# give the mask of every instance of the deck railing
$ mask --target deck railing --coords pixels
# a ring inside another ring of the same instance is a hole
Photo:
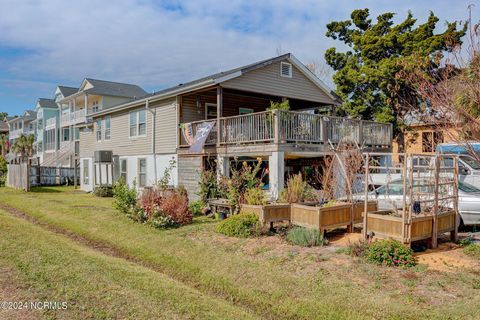
[[[80,109],[74,112],[70,112],[65,114],[62,114],[60,119],[61,125],[62,126],[74,125],[80,123],[85,122],[86,117],[85,115],[85,111],[84,109]]]
[[[274,110],[229,117],[223,117],[219,119],[220,137],[219,145],[235,145],[265,143],[295,143],[322,144],[330,142],[336,144],[341,141],[354,143],[367,146],[390,146],[392,139],[392,126],[371,121],[358,120],[346,118],[319,115],[296,111]],[[217,144],[217,123],[207,138],[206,145]],[[205,121],[191,122],[193,133],[195,134],[198,126]]]

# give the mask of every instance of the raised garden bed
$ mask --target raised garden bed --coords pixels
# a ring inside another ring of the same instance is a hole
[[[377,211],[368,213],[367,230],[368,233],[373,232],[375,237],[396,239],[405,243],[410,243],[413,241],[428,239],[432,238],[434,235],[433,231],[434,231],[433,215],[424,215],[412,216],[411,224],[405,223],[405,230],[402,231],[403,220],[401,216],[390,211]],[[437,219],[437,236],[450,231],[453,238],[456,228],[456,215],[454,210],[449,211],[438,214]]]
[[[241,213],[253,213],[258,216],[260,221],[263,225],[272,224],[275,222],[290,221],[291,209],[291,204],[277,204],[255,205],[251,205],[243,204],[241,207]]]

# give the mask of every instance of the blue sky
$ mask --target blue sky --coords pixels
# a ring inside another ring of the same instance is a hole
[[[307,0],[273,0],[251,1],[231,0],[227,1],[211,0],[158,1],[150,0],[83,1],[37,0],[0,0],[0,110],[13,114],[18,114],[29,108],[33,108],[38,97],[51,97],[57,85],[79,86],[83,78],[87,77],[138,84],[148,91],[157,90],[216,72],[274,56],[279,52],[292,52],[304,63],[314,62],[322,66],[324,50],[332,46],[342,48],[341,44],[325,37],[326,25],[330,21],[348,19],[351,11],[357,8],[369,8],[373,16],[387,11],[397,13],[396,19],[402,20],[410,9],[419,22],[423,22],[431,9],[440,18],[439,27],[443,28],[445,21],[464,20],[467,16],[467,5],[474,4],[473,14],[478,20],[480,11],[480,0],[395,1]],[[321,75],[328,84],[331,73],[327,71]]]

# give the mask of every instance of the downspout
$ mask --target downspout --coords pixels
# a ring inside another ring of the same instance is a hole
[[[157,172],[156,153],[156,109],[152,110],[149,106],[149,101],[147,98],[145,108],[151,113],[153,117],[152,124],[152,152],[154,163],[154,180],[156,184],[158,181]]]

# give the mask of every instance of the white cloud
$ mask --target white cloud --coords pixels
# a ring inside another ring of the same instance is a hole
[[[252,1],[231,0],[227,1],[204,0],[168,1],[92,1],[31,0],[27,1],[0,1],[0,44],[29,50],[33,53],[8,59],[8,64],[0,67],[21,79],[62,83],[78,85],[85,76],[140,84],[145,87],[160,89],[165,86],[187,81],[211,73],[273,56],[280,45],[285,52],[292,52],[305,62],[322,59],[324,50],[330,46],[339,44],[325,37],[325,24],[332,20],[347,19],[351,11],[357,7],[375,8],[373,14],[388,11],[398,12],[400,20],[410,8],[422,22],[431,8],[444,20],[461,19],[466,16],[466,6],[473,1],[439,1],[428,3],[416,1],[405,1],[393,4],[389,1],[380,2],[371,0],[354,2],[346,0],[328,1],[276,1],[272,0]]]

